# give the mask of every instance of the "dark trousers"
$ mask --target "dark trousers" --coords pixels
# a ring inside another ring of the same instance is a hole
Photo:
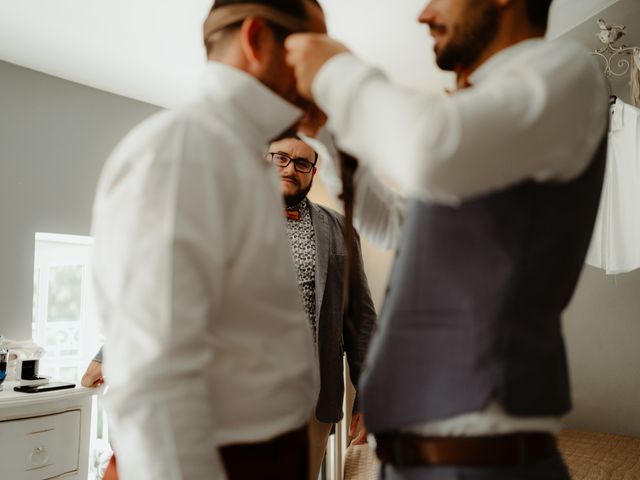
[[[247,444],[237,444],[220,447],[219,451],[229,480],[307,480],[309,468],[309,443],[307,426],[300,429],[281,435],[273,439],[264,442]]]
[[[495,467],[464,467],[446,466],[436,467],[432,466],[416,467],[396,467],[388,464],[381,466],[380,480],[570,480],[570,476],[560,455],[558,454],[548,459],[523,466]]]

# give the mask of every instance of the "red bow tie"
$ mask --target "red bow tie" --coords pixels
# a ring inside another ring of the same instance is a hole
[[[301,214],[299,210],[297,210],[285,209],[284,214],[286,218],[292,220],[296,221],[300,221],[301,219]]]

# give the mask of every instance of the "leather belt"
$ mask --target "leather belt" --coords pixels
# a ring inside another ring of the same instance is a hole
[[[549,458],[558,453],[555,436],[547,433],[518,433],[501,435],[466,437],[424,437],[408,433],[390,432],[392,433],[376,434],[376,454],[382,462],[398,466],[427,465],[484,466],[509,466],[524,465]]]
[[[272,480],[299,480],[307,478],[309,467],[308,463],[309,446],[308,425],[296,430],[285,433],[272,439],[261,442],[226,445],[219,447],[219,452],[229,480],[245,480],[249,479]]]

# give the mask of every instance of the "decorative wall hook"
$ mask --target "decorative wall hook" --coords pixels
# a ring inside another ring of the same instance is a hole
[[[606,23],[604,19],[600,18],[597,22],[600,29],[596,35],[603,44],[602,47],[590,53],[600,57],[604,60],[604,74],[608,77],[614,76],[621,77],[629,73],[632,64],[626,56],[631,54],[636,50],[640,50],[638,47],[630,47],[624,44],[616,45],[625,34],[626,27],[622,25],[610,25]]]

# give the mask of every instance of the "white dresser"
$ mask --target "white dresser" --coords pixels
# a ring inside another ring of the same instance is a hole
[[[92,397],[95,393],[95,389],[77,388],[30,394],[14,392],[13,387],[18,383],[4,382],[4,390],[0,394],[0,478],[4,480],[87,479],[89,452]]]

